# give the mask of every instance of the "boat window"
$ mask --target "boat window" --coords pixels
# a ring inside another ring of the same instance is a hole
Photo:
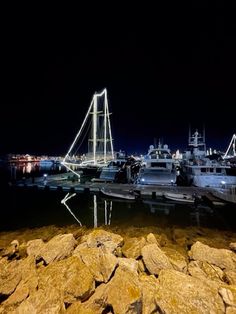
[[[216,168],[216,173],[221,173],[221,168]]]
[[[207,171],[207,169],[205,168],[201,168],[201,172],[202,172],[206,173]]]

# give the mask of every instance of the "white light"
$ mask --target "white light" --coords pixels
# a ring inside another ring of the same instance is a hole
[[[143,178],[140,180],[143,182],[146,180]]]
[[[47,174],[44,174],[45,179],[47,176]]]
[[[223,185],[227,183],[225,181],[221,181],[222,186]]]

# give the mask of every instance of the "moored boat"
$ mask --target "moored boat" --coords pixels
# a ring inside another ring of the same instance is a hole
[[[211,159],[207,156],[206,152],[205,135],[202,136],[196,129],[194,134],[189,136],[189,140],[188,147],[187,151],[183,155],[183,159],[181,163],[181,173],[187,185],[191,185],[199,187],[205,187],[220,188],[233,185],[236,185],[236,176],[232,174],[231,168],[225,160]]]
[[[138,195],[135,191],[131,189],[132,190],[126,190],[119,188],[121,189],[116,188],[106,187],[102,187],[100,191],[101,191],[101,193],[107,196],[114,198],[119,198],[129,200],[135,200],[138,196]]]
[[[148,154],[144,156],[136,181],[137,184],[141,184],[148,185],[152,184],[157,185],[172,185],[176,184],[177,174],[176,164],[176,160],[172,156],[170,150],[167,145],[163,145],[159,143],[158,147],[156,149],[152,144],[149,148]]]
[[[196,199],[193,195],[185,193],[177,193],[169,192],[165,192],[163,196],[164,196],[165,199],[170,200],[175,202],[188,203],[192,204],[194,203]]]

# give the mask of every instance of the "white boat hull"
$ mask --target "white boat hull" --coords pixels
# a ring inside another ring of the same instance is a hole
[[[236,185],[236,176],[222,175],[197,175],[191,177],[192,185],[199,187],[206,187],[221,188],[225,186],[227,186]]]
[[[188,203],[193,204],[195,202],[195,198],[192,195],[184,193],[172,193],[166,192],[165,194],[164,192],[164,196],[167,200],[176,201],[174,202]]]
[[[176,179],[177,177],[175,172],[171,172],[167,170],[158,170],[151,169],[153,170],[145,169],[141,172],[140,173],[137,182],[138,184],[151,185],[172,185],[176,183]]]

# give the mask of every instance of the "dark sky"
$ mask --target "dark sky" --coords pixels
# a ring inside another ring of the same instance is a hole
[[[217,5],[210,11],[206,1],[204,7],[190,6],[189,12],[159,11],[155,14],[136,17],[129,12],[125,17],[119,13],[114,20],[112,14],[107,15],[105,20],[99,14],[89,15],[82,20],[83,10],[76,15],[64,17],[62,13],[55,19],[45,18],[39,14],[28,19],[16,13],[5,20],[1,40],[1,100],[0,153],[28,153],[57,155],[66,153],[84,118],[94,92],[107,88],[110,108],[112,112],[112,125],[115,150],[123,149],[132,152],[145,152],[153,141],[160,138],[173,149],[187,147],[189,125],[200,130],[205,125],[207,146],[225,150],[232,136],[236,131],[236,70],[236,22],[232,6]]]

